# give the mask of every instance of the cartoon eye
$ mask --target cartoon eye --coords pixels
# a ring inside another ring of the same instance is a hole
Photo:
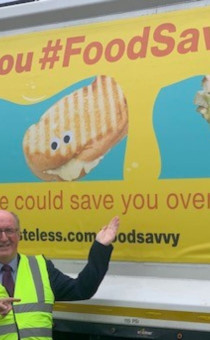
[[[60,139],[56,137],[54,137],[51,139],[51,143],[50,146],[53,151],[56,151],[60,146]]]
[[[73,133],[71,131],[67,131],[63,133],[63,141],[66,145],[67,144],[71,143],[73,137]]]

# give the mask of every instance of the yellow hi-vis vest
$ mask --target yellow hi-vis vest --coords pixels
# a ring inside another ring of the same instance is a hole
[[[42,255],[34,256],[30,256],[20,255],[20,258],[15,285],[14,297],[22,299],[20,300],[22,301],[13,303],[13,309],[5,316],[0,316],[0,340],[16,340],[20,339],[29,340],[52,340],[52,310],[54,302],[54,295],[51,289],[45,260]],[[4,286],[0,284],[0,299],[9,296]]]

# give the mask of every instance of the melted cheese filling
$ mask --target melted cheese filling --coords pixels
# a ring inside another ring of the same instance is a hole
[[[100,161],[103,157],[100,157],[90,162],[74,159],[71,160],[65,164],[55,169],[50,169],[45,171],[45,173],[50,174],[57,175],[64,180],[69,181],[71,181],[79,177],[79,176],[83,169],[87,175],[93,168],[97,166]]]

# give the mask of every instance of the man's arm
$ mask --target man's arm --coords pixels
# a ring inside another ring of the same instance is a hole
[[[97,290],[107,271],[113,247],[111,244],[115,237],[119,226],[119,217],[114,217],[107,226],[103,227],[96,236],[96,240],[93,244],[90,250],[87,264],[82,271],[81,271],[76,279],[71,278],[55,268],[52,262],[48,260],[46,260],[49,276],[51,287],[53,291],[55,296],[55,300],[65,301],[71,301],[87,299],[91,298]]]

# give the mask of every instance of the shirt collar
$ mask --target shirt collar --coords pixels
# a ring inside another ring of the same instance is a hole
[[[17,269],[18,257],[16,254],[15,258],[13,258],[11,262],[8,263],[8,265],[10,265],[12,269],[12,270],[14,273]],[[4,264],[0,263],[0,272]]]

